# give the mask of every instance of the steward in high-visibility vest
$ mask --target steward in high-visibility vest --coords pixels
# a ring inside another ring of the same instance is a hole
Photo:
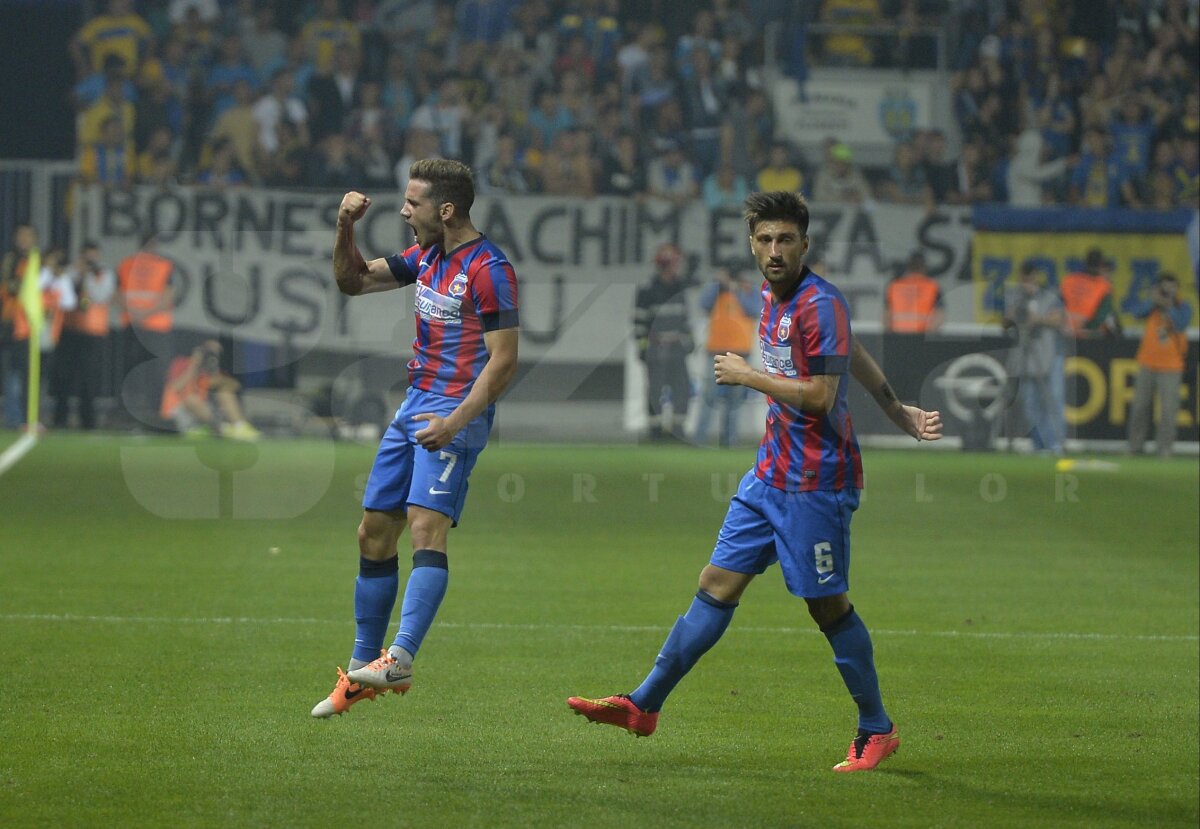
[[[124,413],[131,421],[157,427],[159,409],[165,376],[164,358],[174,353],[172,333],[174,320],[175,289],[172,283],[173,263],[155,250],[153,237],[147,237],[138,252],[121,261],[117,268],[119,306],[121,310],[123,375],[121,401],[127,406]]]
[[[121,261],[117,270],[122,311],[121,321],[122,327],[132,326],[145,330],[169,334],[173,327],[173,304],[174,296],[170,284],[173,265],[170,260],[150,250],[144,249]]]
[[[925,333],[939,329],[944,319],[944,303],[939,283],[925,273],[926,266],[922,255],[918,253],[910,257],[906,272],[892,280],[887,287],[885,295],[885,329],[897,333]]]
[[[1076,337],[1090,337],[1102,333],[1120,333],[1120,324],[1116,317],[1112,296],[1112,286],[1107,276],[1111,264],[1099,249],[1094,248],[1088,251],[1085,261],[1085,271],[1070,273],[1063,278],[1060,288],[1064,303],[1067,332]]]

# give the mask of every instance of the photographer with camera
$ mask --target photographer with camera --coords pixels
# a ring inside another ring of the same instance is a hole
[[[1064,306],[1061,296],[1043,282],[1041,270],[1031,262],[1025,262],[1020,269],[1019,283],[1005,291],[1003,328],[1017,339],[1010,352],[1007,369],[1010,378],[1016,381],[1035,450],[1062,454],[1065,434],[1065,409],[1062,394],[1063,382],[1062,371]]]
[[[160,414],[163,419],[173,421],[180,433],[188,437],[196,437],[213,434],[236,440],[253,441],[260,437],[260,432],[247,422],[237,395],[241,388],[239,382],[221,370],[221,345],[215,340],[207,340],[192,350],[190,356],[177,356],[170,365],[161,403]],[[210,400],[217,402],[215,409]]]
[[[1192,305],[1179,299],[1179,281],[1174,275],[1165,272],[1160,275],[1148,299],[1128,301],[1123,308],[1134,317],[1144,320],[1145,328],[1136,357],[1139,367],[1136,377],[1128,431],[1129,451],[1135,454],[1143,453],[1155,397],[1159,399],[1159,417],[1155,437],[1157,453],[1163,457],[1171,456],[1177,429],[1177,418],[1180,406],[1180,386],[1188,348],[1186,329],[1192,317]]]
[[[77,397],[80,422],[83,429],[92,430],[97,426],[94,401],[100,386],[104,354],[107,347],[110,327],[110,305],[116,290],[116,276],[113,269],[103,264],[98,244],[88,240],[82,247],[79,260],[69,272],[76,298],[76,306],[65,314],[62,333],[56,352],[54,382],[55,405],[53,420],[55,428],[65,428],[68,423],[71,396]]]

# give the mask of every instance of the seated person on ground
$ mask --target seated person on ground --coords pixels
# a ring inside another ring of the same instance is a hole
[[[207,340],[193,350],[190,356],[179,356],[172,361],[165,385],[160,412],[163,419],[173,421],[181,434],[195,436],[209,432],[237,440],[255,440],[261,435],[245,418],[237,395],[240,388],[238,381],[220,370],[221,345],[215,340]]]

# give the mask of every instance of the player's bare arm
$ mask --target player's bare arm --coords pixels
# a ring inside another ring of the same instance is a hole
[[[741,385],[767,395],[782,403],[810,414],[826,414],[832,409],[835,402],[840,379],[839,375],[820,375],[802,379],[793,379],[773,375],[754,369],[738,354],[728,352],[714,357],[714,370],[716,382],[721,385]]]
[[[354,224],[364,215],[371,203],[370,198],[356,191],[345,193],[338,213],[333,254],[333,270],[338,287],[342,293],[353,296],[398,288],[399,284],[392,274],[384,257],[367,262],[357,248],[354,236]]]
[[[879,407],[898,428],[918,440],[933,441],[942,437],[942,424],[939,411],[928,411],[900,402],[881,369],[857,338],[852,338],[850,371],[853,377],[868,390]]]
[[[484,342],[489,354],[488,361],[468,394],[454,411],[444,418],[432,413],[415,414],[412,419],[426,421],[427,425],[413,435],[424,449],[435,451],[447,446],[458,432],[499,398],[507,388],[514,377],[517,365],[519,328],[509,328],[484,333]]]

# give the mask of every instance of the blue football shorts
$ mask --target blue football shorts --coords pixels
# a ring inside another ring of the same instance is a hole
[[[487,441],[494,416],[494,407],[490,407],[459,432],[448,446],[432,452],[421,447],[414,436],[428,425],[428,421],[411,419],[415,415],[429,412],[446,418],[462,401],[410,387],[406,398],[383,436],[366,485],[363,501],[364,509],[385,511],[406,510],[408,505],[420,506],[449,516],[457,527],[466,497],[469,476]]]
[[[777,560],[780,564],[788,592],[803,598],[817,598],[845,593],[849,589],[850,539],[850,518],[859,505],[860,490],[852,488],[834,491],[785,492],[762,482],[751,469],[742,479],[722,525],[710,563],[721,568],[744,574],[761,574]]]

